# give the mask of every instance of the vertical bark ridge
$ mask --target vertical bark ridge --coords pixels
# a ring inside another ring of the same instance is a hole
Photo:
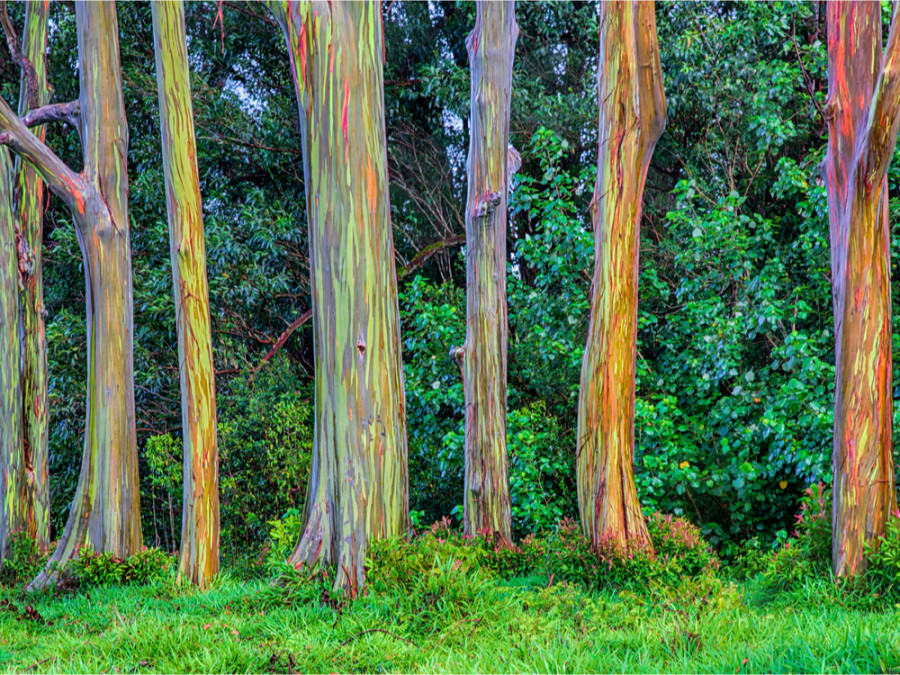
[[[17,245],[21,286],[23,428],[25,477],[25,530],[37,543],[40,550],[45,551],[50,544],[50,525],[47,378],[47,355],[43,293],[42,256],[43,218],[45,203],[45,186],[38,172],[19,156],[15,168],[15,202],[17,231]],[[26,4],[23,52],[34,68],[35,99],[38,106],[46,105],[49,101],[45,52],[47,39],[49,0],[41,0]],[[29,95],[26,75],[22,73],[18,116],[23,116],[29,112]],[[39,140],[44,141],[45,129],[41,125],[32,131]]]
[[[600,56],[598,72],[599,120],[598,168],[592,210],[595,239],[595,263],[591,293],[591,315],[581,377],[576,454],[579,507],[583,529],[595,546],[606,541],[623,548],[627,545],[652,547],[641,510],[634,478],[634,417],[639,231],[643,190],[652,151],[665,126],[666,112],[653,3],[627,1],[605,2],[601,7]]]
[[[0,559],[5,558],[9,535],[24,526],[25,518],[24,442],[22,430],[22,404],[20,360],[21,349],[19,319],[19,279],[15,237],[15,218],[13,200],[14,179],[12,161],[6,147],[0,147],[0,501]]]
[[[467,305],[467,331],[464,346],[453,350],[452,355],[460,364],[465,396],[465,469],[463,530],[470,536],[482,531],[497,533],[505,540],[511,539],[511,524],[507,448],[507,336],[506,259],[509,125],[513,59],[518,32],[512,0],[489,2],[478,0],[475,26],[467,39],[471,76],[471,95],[469,152],[467,165],[468,189],[466,213]]]
[[[828,194],[835,333],[836,370],[833,469],[834,473],[832,563],[835,576],[853,576],[863,571],[865,546],[884,533],[886,520],[896,508],[892,447],[892,379],[889,222],[886,174],[900,125],[898,74],[900,54],[895,16],[892,23],[887,50],[882,59],[880,4],[863,2],[828,3],[827,8],[829,91],[826,114],[829,130],[827,153],[822,167]]]
[[[365,553],[368,540],[406,533],[408,525],[407,445],[396,276],[388,194],[383,88],[383,32],[380,2],[280,2],[269,3],[285,34],[296,88],[301,122],[310,247],[314,339],[316,364],[314,445],[303,532],[290,561],[294,566],[324,564],[336,567],[336,585],[356,594],[363,586]]]
[[[178,0],[152,2],[152,10],[170,243],[176,311],[182,408],[182,428],[184,451],[183,517],[179,577],[205,589],[219,570],[219,510],[215,388],[202,209],[190,85],[183,2]]]

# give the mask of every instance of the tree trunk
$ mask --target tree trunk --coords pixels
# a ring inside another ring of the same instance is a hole
[[[463,530],[468,536],[485,531],[499,534],[504,541],[511,538],[510,504],[507,451],[507,330],[506,262],[509,125],[513,59],[518,32],[512,0],[492,1],[478,0],[476,25],[466,40],[471,72],[470,142],[467,168],[468,192],[466,211],[467,303],[467,332],[464,346],[450,351],[460,365],[465,395],[465,469]]]
[[[9,535],[22,529],[25,523],[25,478],[24,445],[22,429],[21,350],[19,316],[19,278],[15,236],[15,218],[13,200],[13,168],[7,148],[0,148],[0,497],[2,504],[0,511],[0,559],[6,558]]]
[[[132,281],[127,204],[127,133],[118,56],[118,32],[114,2],[77,2],[75,7],[80,61],[80,115],[69,114],[68,119],[76,123],[84,146],[84,171],[77,175],[25,127],[4,101],[0,101],[0,141],[34,165],[53,192],[62,198],[73,214],[85,266],[88,358],[87,408],[84,453],[79,482],[65,529],[47,568],[28,586],[31,591],[48,585],[82,544],[89,544],[97,551],[126,557],[141,549],[141,537],[134,402]],[[61,119],[42,108],[27,115],[33,119]],[[60,106],[46,106],[57,111]]]
[[[652,151],[666,123],[666,108],[656,32],[654,3],[629,1],[606,2],[601,5],[599,78],[598,91],[600,104],[598,166],[592,211],[595,240],[595,263],[591,295],[591,314],[582,370],[577,433],[577,485],[582,528],[595,546],[606,542],[621,548],[628,546],[652,547],[642,513],[634,479],[634,416],[639,234],[643,190]]]
[[[36,541],[41,552],[47,550],[50,542],[50,528],[47,378],[47,355],[43,295],[42,262],[43,217],[45,206],[45,187],[37,171],[19,157],[15,169],[15,201],[20,275],[22,284],[21,307],[22,335],[22,374],[24,461],[26,476],[25,529]],[[34,105],[45,106],[49,99],[45,56],[47,37],[49,1],[27,3],[25,13],[24,54],[34,68]],[[19,115],[24,117],[30,110],[28,83],[23,72],[20,92]],[[45,131],[42,124],[33,131],[43,142]]]
[[[219,510],[215,388],[202,209],[190,85],[183,2],[155,0],[152,4],[163,155],[177,324],[184,452],[183,522],[179,576],[205,589],[219,570]]]
[[[896,507],[892,450],[892,393],[890,259],[888,206],[886,172],[895,147],[900,119],[900,54],[896,14],[892,21],[887,51],[882,61],[880,4],[865,2],[837,2],[826,5],[829,70],[829,97],[826,112],[830,135],[823,169],[828,193],[835,328],[836,373],[833,466],[834,473],[832,563],[835,576],[848,577],[863,572],[865,547],[884,533],[886,521]]]
[[[356,594],[364,584],[364,559],[368,539],[405,534],[408,526],[407,446],[397,290],[388,191],[383,88],[383,32],[380,2],[280,2],[269,3],[285,34],[299,101],[309,228],[316,369],[314,447],[303,532],[290,561],[294,566],[324,564],[336,566],[336,585]]]

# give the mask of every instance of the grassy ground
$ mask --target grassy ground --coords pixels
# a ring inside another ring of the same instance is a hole
[[[900,608],[891,605],[872,612],[848,609],[822,601],[824,586],[811,585],[789,595],[768,596],[751,587],[738,589],[719,582],[684,582],[682,587],[649,594],[587,594],[565,584],[546,587],[545,579],[535,578],[502,582],[474,577],[451,587],[431,589],[421,594],[376,593],[337,608],[319,602],[321,591],[293,594],[276,590],[264,581],[242,582],[225,579],[207,593],[180,591],[169,582],[150,586],[99,588],[73,594],[26,596],[17,591],[0,591],[0,670],[19,672],[477,672],[897,672],[900,668]]]

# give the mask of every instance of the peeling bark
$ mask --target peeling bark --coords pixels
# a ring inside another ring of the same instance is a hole
[[[15,187],[16,220],[19,230],[19,268],[21,283],[23,434],[24,439],[25,497],[25,529],[36,541],[41,552],[48,549],[50,541],[49,458],[48,442],[49,428],[48,410],[47,355],[43,293],[42,256],[43,216],[45,208],[45,187],[37,171],[21,158],[17,158],[15,169]],[[24,40],[24,54],[33,68],[35,91],[29,95],[27,78],[23,75],[20,89],[19,116],[29,113],[29,98],[39,106],[45,106],[49,99],[45,53],[46,49],[49,6],[49,0],[44,0],[26,5]],[[32,131],[42,142],[45,135],[44,127],[38,127]]]
[[[826,158],[822,167],[828,193],[835,333],[836,371],[833,461],[834,466],[832,564],[836,577],[851,577],[863,571],[865,545],[874,543],[884,532],[887,519],[896,508],[892,446],[892,381],[889,219],[886,172],[895,147],[900,121],[900,48],[896,13],[892,21],[887,49],[882,59],[880,3],[847,1],[826,4],[828,38],[829,96],[826,108],[829,136]]]
[[[468,536],[487,531],[499,534],[505,540],[511,539],[511,523],[507,447],[507,333],[506,262],[509,124],[514,52],[519,30],[515,20],[513,0],[491,1],[478,0],[476,26],[467,39],[471,76],[470,142],[467,167],[468,191],[466,211],[467,305],[467,330],[465,344],[450,353],[460,366],[465,396],[465,469],[463,530]]]
[[[219,570],[219,511],[215,384],[202,209],[190,85],[183,2],[179,0],[154,0],[152,9],[166,194],[177,325],[184,453],[183,517],[179,578],[206,589]]]
[[[404,534],[408,527],[407,446],[397,291],[388,191],[383,89],[383,32],[380,2],[278,2],[269,4],[286,37],[299,104],[310,239],[310,256],[316,373],[314,446],[302,536],[289,562],[298,567],[322,564],[336,568],[336,585],[356,594],[363,588],[365,554],[368,540]]]
[[[628,0],[603,3],[601,7],[598,97],[600,103],[598,165],[592,212],[595,240],[595,263],[591,293],[591,314],[581,376],[576,453],[578,500],[583,530],[595,546],[606,542],[621,548],[628,546],[652,547],[639,502],[634,477],[634,421],[639,233],[643,191],[652,151],[666,124],[666,109],[653,3]]]

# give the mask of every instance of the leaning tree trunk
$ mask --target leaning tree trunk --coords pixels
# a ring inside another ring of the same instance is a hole
[[[299,104],[309,227],[316,370],[314,447],[303,532],[290,561],[297,567],[320,563],[336,566],[336,585],[356,594],[364,584],[364,559],[368,540],[406,533],[408,522],[407,446],[397,290],[388,191],[383,86],[383,32],[380,2],[275,2],[269,4],[285,32]]]
[[[826,5],[829,70],[829,96],[826,111],[830,135],[823,169],[828,193],[835,328],[836,374],[833,461],[834,465],[832,563],[835,576],[850,577],[863,571],[865,547],[884,533],[886,521],[896,508],[892,446],[892,388],[890,260],[887,169],[896,144],[900,115],[900,37],[897,33],[897,15],[893,17],[887,49],[882,60],[880,3],[837,2]]]
[[[22,342],[23,447],[26,482],[25,491],[25,530],[37,543],[40,550],[45,551],[50,543],[47,359],[43,295],[42,258],[43,218],[45,203],[44,184],[38,172],[19,157],[16,163],[15,198],[19,263],[22,289],[21,300]],[[45,106],[49,99],[45,56],[47,37],[49,0],[27,3],[25,13],[24,54],[33,68],[33,80],[29,89],[28,78],[23,72],[20,91],[19,116],[25,116],[33,106]],[[45,132],[42,124],[33,131],[42,142]]]
[[[21,352],[19,316],[19,278],[15,236],[15,220],[13,200],[13,171],[12,162],[7,148],[0,148],[0,501],[0,560],[6,557],[9,535],[25,527],[25,478],[24,446],[22,429]]]
[[[34,110],[20,121],[5,102],[0,101],[0,141],[34,165],[53,192],[62,198],[72,212],[84,260],[86,288],[88,371],[85,445],[80,477],[66,527],[47,568],[28,587],[33,590],[46,586],[82,544],[90,544],[95,550],[125,557],[141,549],[141,538],[133,378],[132,278],[127,205],[127,131],[119,65],[118,32],[114,2],[77,2],[75,6],[79,53],[80,96],[78,104],[57,104]],[[84,152],[83,173],[75,173],[25,127],[25,123],[34,125],[53,120],[72,122],[80,131]]]
[[[518,32],[512,0],[492,1],[478,0],[476,26],[467,39],[471,76],[470,140],[468,162],[468,194],[465,218],[467,258],[467,332],[464,346],[450,350],[460,367],[465,392],[465,439],[464,532],[470,535],[485,531],[497,533],[505,540],[511,539],[510,504],[507,452],[507,326],[506,261],[509,123],[513,59]]]
[[[219,510],[215,388],[202,209],[191,97],[183,2],[179,0],[154,0],[152,7],[167,205],[177,324],[184,452],[183,522],[179,576],[205,589],[219,570]]]
[[[582,527],[594,546],[607,543],[620,547],[630,546],[651,547],[634,480],[634,418],[639,230],[643,190],[652,151],[666,123],[666,107],[656,32],[654,3],[626,1],[608,2],[601,5],[599,78],[599,146],[596,182],[592,210],[595,239],[595,264],[591,295],[591,314],[582,370],[577,432],[577,488]]]

